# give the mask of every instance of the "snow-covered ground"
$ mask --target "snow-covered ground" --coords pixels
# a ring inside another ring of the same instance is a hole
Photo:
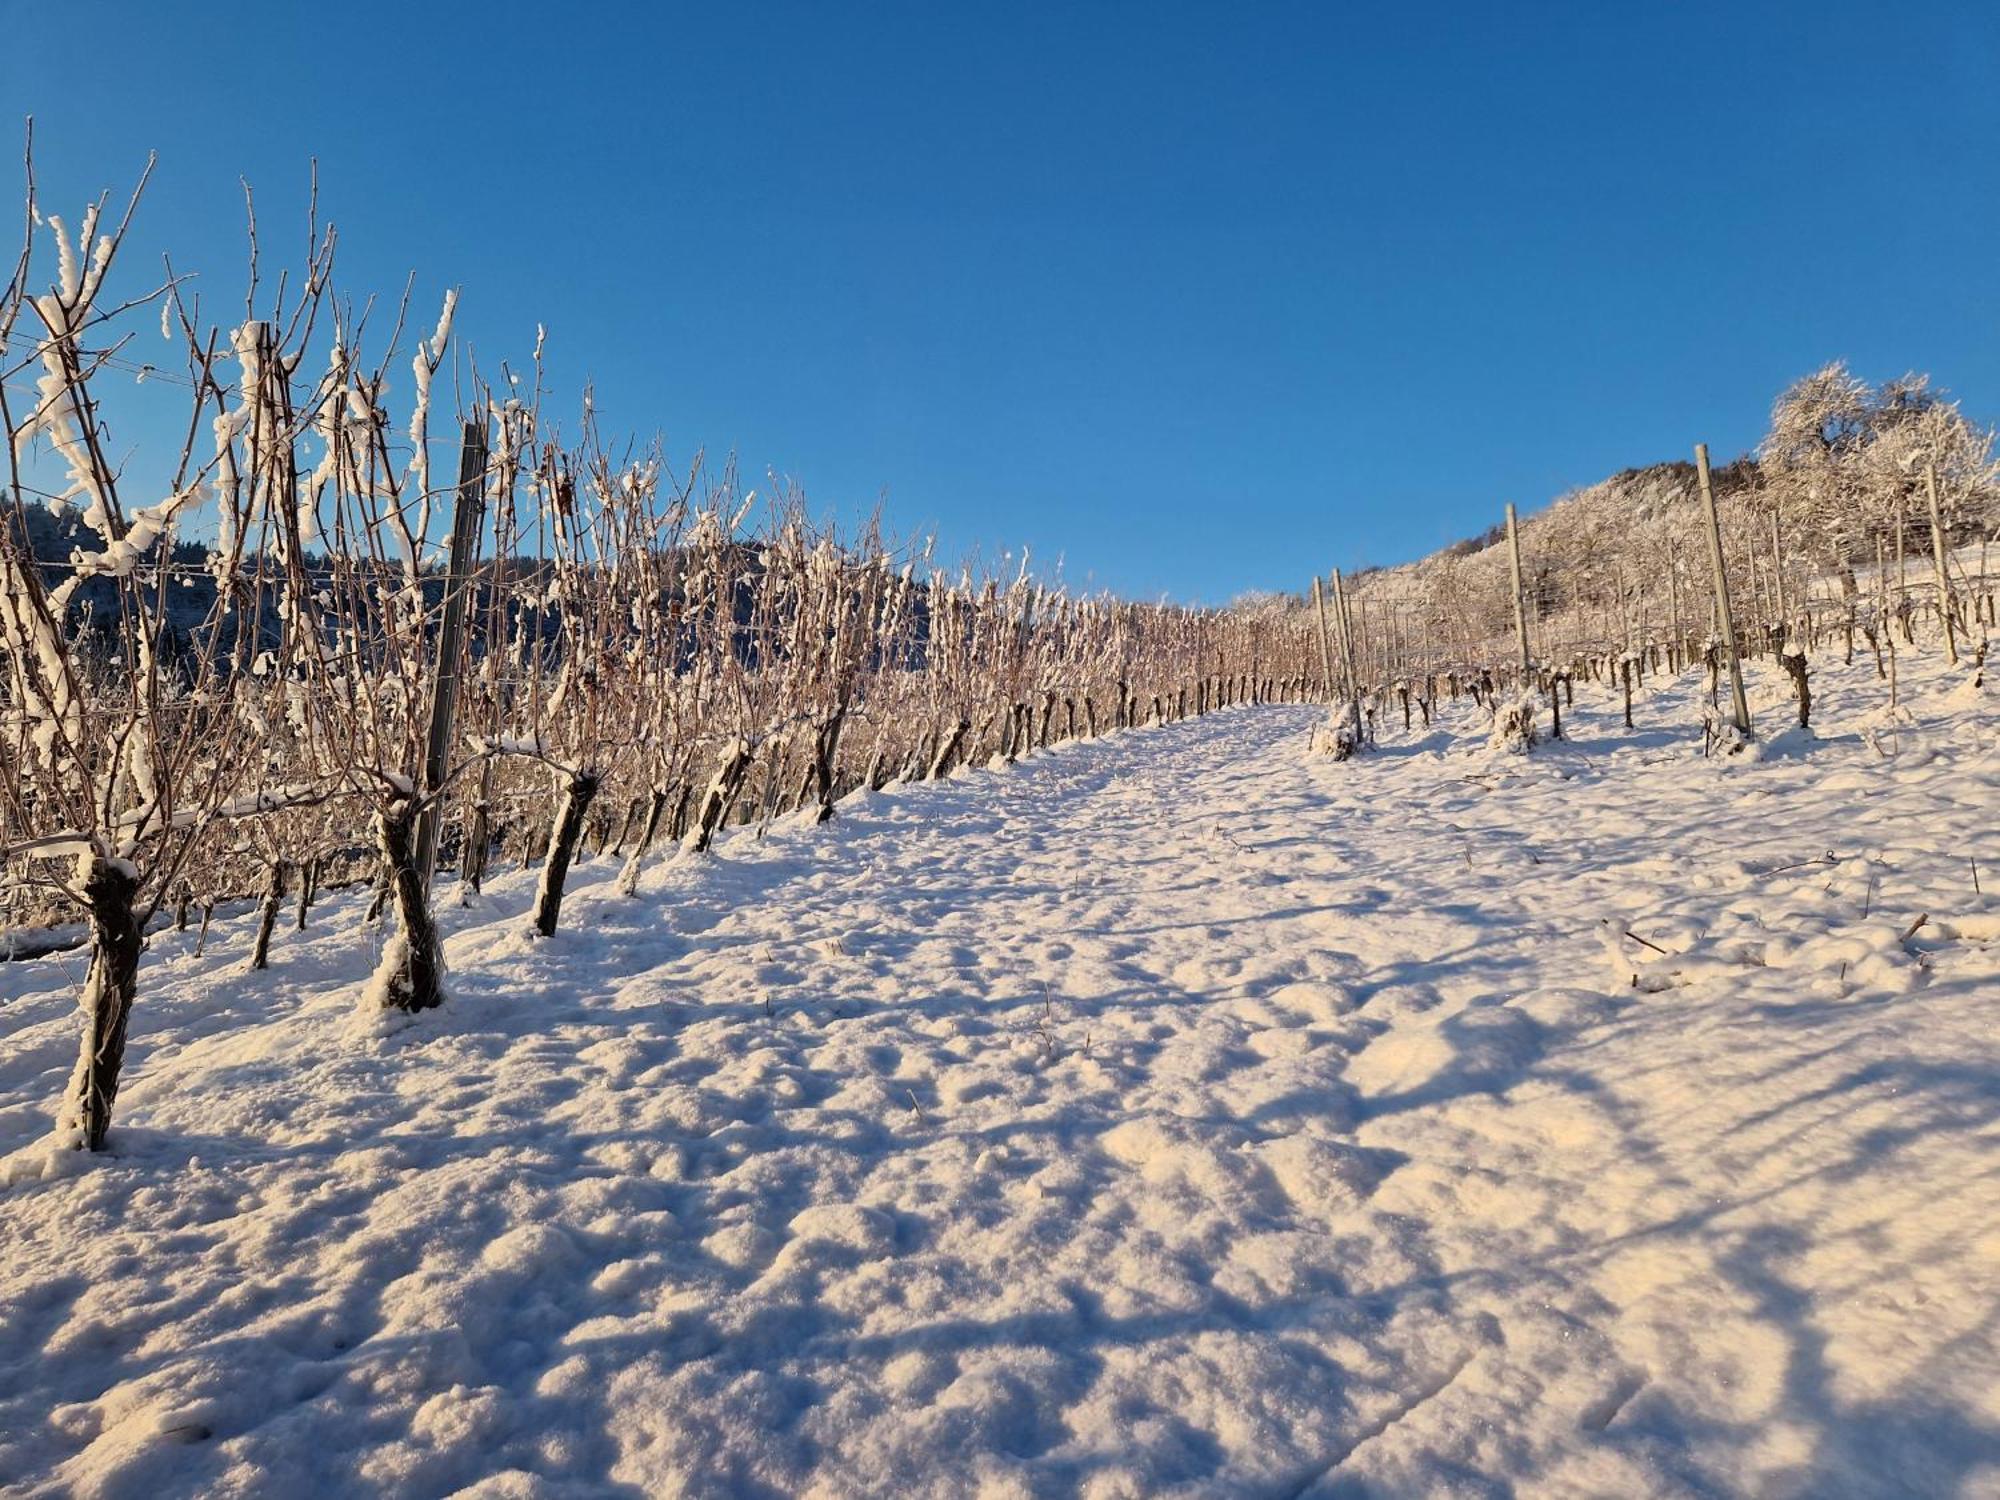
[[[279,937],[271,972],[245,973],[251,919],[220,922],[202,962],[179,933],[154,938],[110,1158],[52,1154],[39,1142],[73,1054],[78,955],[1,966],[0,1488],[28,1495],[1157,1495],[2000,1496],[2000,907],[1972,887],[2000,890],[1994,713],[1984,699],[1904,657],[1909,725],[1888,726],[1871,665],[1819,665],[1819,740],[1774,734],[1756,757],[1700,759],[1695,677],[1644,701],[1633,733],[1602,686],[1579,688],[1570,744],[1515,758],[1491,750],[1470,706],[1347,766],[1307,757],[1311,709],[1241,709],[846,804],[836,826],[738,837],[619,900],[608,861],[583,864],[555,940],[526,937],[527,876],[450,915],[454,1003],[398,1030],[355,1011],[378,937],[344,895]],[[1783,723],[1782,679],[1754,673],[1764,725]]]

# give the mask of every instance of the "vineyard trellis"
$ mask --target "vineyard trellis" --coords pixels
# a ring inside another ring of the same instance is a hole
[[[262,896],[257,958],[267,952],[290,890],[302,925],[318,890],[369,882],[386,936],[363,1002],[415,1013],[445,998],[434,873],[455,863],[460,894],[478,889],[494,858],[538,865],[533,928],[554,934],[569,870],[584,850],[618,858],[617,890],[637,893],[650,858],[701,858],[727,826],[835,818],[842,797],[1020,756],[1058,742],[1254,702],[1330,699],[1329,748],[1343,759],[1365,751],[1398,713],[1404,732],[1430,724],[1441,692],[1490,706],[1502,741],[1557,737],[1580,678],[1631,698],[1648,675],[1706,669],[1712,706],[1738,650],[1782,661],[1809,720],[1808,651],[1865,641],[1894,694],[1898,647],[1933,641],[1981,671],[1995,604],[1984,561],[1996,514],[1992,438],[1914,376],[1874,390],[1832,365],[1784,394],[1756,458],[1631,471],[1416,565],[1315,580],[1311,593],[1209,609],[1078,594],[1017,567],[941,566],[932,547],[815,521],[799,489],[774,478],[761,495],[699,453],[683,465],[603,434],[588,396],[573,436],[550,412],[539,334],[528,369],[486,376],[454,340],[455,293],[425,336],[406,338],[407,297],[386,334],[334,290],[336,235],[313,220],[304,265],[272,281],[252,255],[244,317],[215,322],[181,277],[113,299],[144,176],[114,221],[101,198],[71,227],[37,203],[31,158],[22,248],[0,300],[0,405],[9,487],[0,536],[0,837],[10,923],[81,921],[89,948],[79,1056],[57,1123],[80,1147],[101,1148],[110,1125],[148,928],[232,898]],[[176,406],[179,454],[134,476],[110,435],[140,401]],[[133,358],[152,309],[185,375]],[[432,465],[446,405],[462,433],[451,478]],[[1705,727],[1718,744],[1751,728],[1741,699]],[[1929,584],[1909,578],[1912,543],[1931,554]]]
[[[472,889],[496,853],[541,863],[533,925],[555,932],[567,870],[583,847],[622,853],[621,890],[637,891],[645,859],[666,843],[695,858],[727,827],[798,811],[824,822],[851,791],[929,778],[1073,737],[1309,692],[1309,635],[1296,619],[1080,596],[1029,574],[938,567],[930,550],[813,522],[801,492],[776,481],[764,500],[698,456],[676,475],[660,451],[616,447],[586,411],[575,439],[547,414],[539,338],[528,393],[459,359],[464,439],[455,481],[431,472],[457,297],[407,353],[411,392],[399,409],[390,397],[408,306],[371,356],[369,316],[333,293],[336,234],[314,222],[309,259],[296,277],[260,278],[254,253],[244,319],[217,328],[181,279],[110,300],[144,178],[114,225],[96,201],[74,228],[36,203],[31,159],[23,248],[0,302],[0,418],[7,440],[9,514],[0,529],[0,833],[12,923],[83,915],[90,945],[79,1059],[58,1120],[79,1146],[102,1148],[112,1115],[147,929],[159,916],[262,892],[261,957],[294,874],[301,922],[318,888],[369,880],[388,931],[364,1003],[415,1012],[437,1005],[446,991],[432,872],[449,858]],[[111,445],[112,412],[162,390],[184,402],[182,447],[163,498],[143,505]],[[140,313],[155,306],[186,377],[143,383],[128,368]],[[67,556],[37,546],[46,495],[67,519]]]
[[[1835,364],[1796,382],[1774,405],[1770,431],[1756,454],[1711,471],[1703,444],[1693,461],[1630,471],[1563,497],[1539,514],[1515,520],[1512,506],[1489,534],[1409,565],[1332,579],[1355,608],[1364,738],[1398,706],[1407,729],[1413,704],[1427,726],[1439,695],[1468,695],[1493,711],[1496,742],[1525,746],[1538,737],[1538,719],[1555,736],[1580,679],[1620,694],[1628,726],[1635,687],[1698,666],[1707,673],[1709,712],[1702,729],[1711,747],[1740,744],[1753,730],[1737,667],[1743,658],[1774,659],[1791,682],[1801,727],[1810,721],[1809,654],[1832,645],[1848,663],[1863,642],[1896,703],[1897,648],[1934,647],[1981,679],[1997,601],[1987,555],[2000,527],[2000,468],[1994,463],[1994,437],[1914,374],[1872,389]],[[1329,748],[1340,755],[1348,689],[1341,689],[1329,722]]]

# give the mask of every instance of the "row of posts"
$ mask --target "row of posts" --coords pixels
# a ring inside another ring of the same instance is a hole
[[[1698,484],[1713,575],[1713,583],[1722,647],[1727,657],[1731,687],[1732,720],[1737,731],[1747,739],[1753,732],[1734,627],[1718,513],[1712,485],[1707,444],[1699,443],[1694,447]],[[1505,507],[1506,531],[1510,557],[1518,651],[1524,681],[1533,674],[1528,632],[1526,596],[1515,506],[1510,502]]]
[[[1351,716],[1352,727],[1357,734],[1361,721],[1359,684],[1353,657],[1351,624],[1341,573],[1336,567],[1332,573],[1334,600],[1342,665],[1342,688]],[[1317,615],[1323,674],[1330,691],[1334,680],[1326,601],[1319,576],[1315,575],[1313,582],[1313,598]]]
[[[1732,611],[1718,510],[1713,490],[1707,445],[1694,446],[1699,493],[1711,567],[1720,648],[1726,655],[1729,674],[1732,722],[1740,735],[1749,738],[1753,732]],[[1331,691],[1334,680],[1333,643],[1337,638],[1342,655],[1342,692],[1359,717],[1359,687],[1354,668],[1347,610],[1340,570],[1332,571],[1336,628],[1330,637],[1326,603],[1318,576],[1313,581],[1313,599],[1318,618],[1323,675]],[[1524,682],[1533,675],[1533,661],[1529,643],[1528,614],[1516,508],[1510,501],[1504,508],[1519,662]],[[1926,464],[1924,473],[1930,516],[1933,557],[1948,658],[1955,665],[1958,660],[1949,596],[1946,551],[1934,465]],[[1773,516],[1774,553],[1777,545],[1776,520]]]

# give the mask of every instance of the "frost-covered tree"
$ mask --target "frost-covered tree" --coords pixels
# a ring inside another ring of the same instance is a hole
[[[1822,567],[1845,567],[1858,537],[1866,529],[1871,491],[1867,450],[1874,436],[1875,393],[1837,360],[1799,380],[1780,395],[1772,410],[1769,430],[1759,449],[1763,499],[1780,520],[1788,546],[1811,554]]]
[[[1991,509],[1995,485],[1992,434],[1970,422],[1922,376],[1914,373],[1872,388],[1837,361],[1789,386],[1774,405],[1770,429],[1758,451],[1764,486],[1785,522],[1786,548],[1825,567],[1842,570],[1867,554],[1871,535],[1898,530],[1919,515],[1925,465],[1933,466],[1951,518],[1984,519]]]

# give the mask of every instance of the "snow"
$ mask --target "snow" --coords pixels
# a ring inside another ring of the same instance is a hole
[[[81,953],[0,966],[0,1474],[28,1494],[1399,1495],[2000,1495],[2000,907],[1972,888],[2000,777],[1993,709],[1930,656],[1904,658],[1902,722],[1886,735],[1872,663],[1813,662],[1817,734],[1769,735],[1755,756],[1701,757],[1701,671],[1639,689],[1629,732],[1616,686],[1579,682],[1562,741],[1502,754],[1469,701],[1345,764],[1306,752],[1322,707],[1236,709],[843,803],[835,824],[732,834],[620,898],[615,857],[580,863],[556,937],[528,936],[532,871],[507,873],[464,908],[441,895],[454,997],[422,1019],[363,1021],[354,1007],[388,929],[362,925],[366,891],[334,894],[247,974],[254,915],[219,916],[198,962],[191,932],[154,935],[109,1157],[50,1150],[46,1123],[72,1055]],[[1776,664],[1755,663],[1749,681],[1760,724],[1782,724],[1791,689]]]

